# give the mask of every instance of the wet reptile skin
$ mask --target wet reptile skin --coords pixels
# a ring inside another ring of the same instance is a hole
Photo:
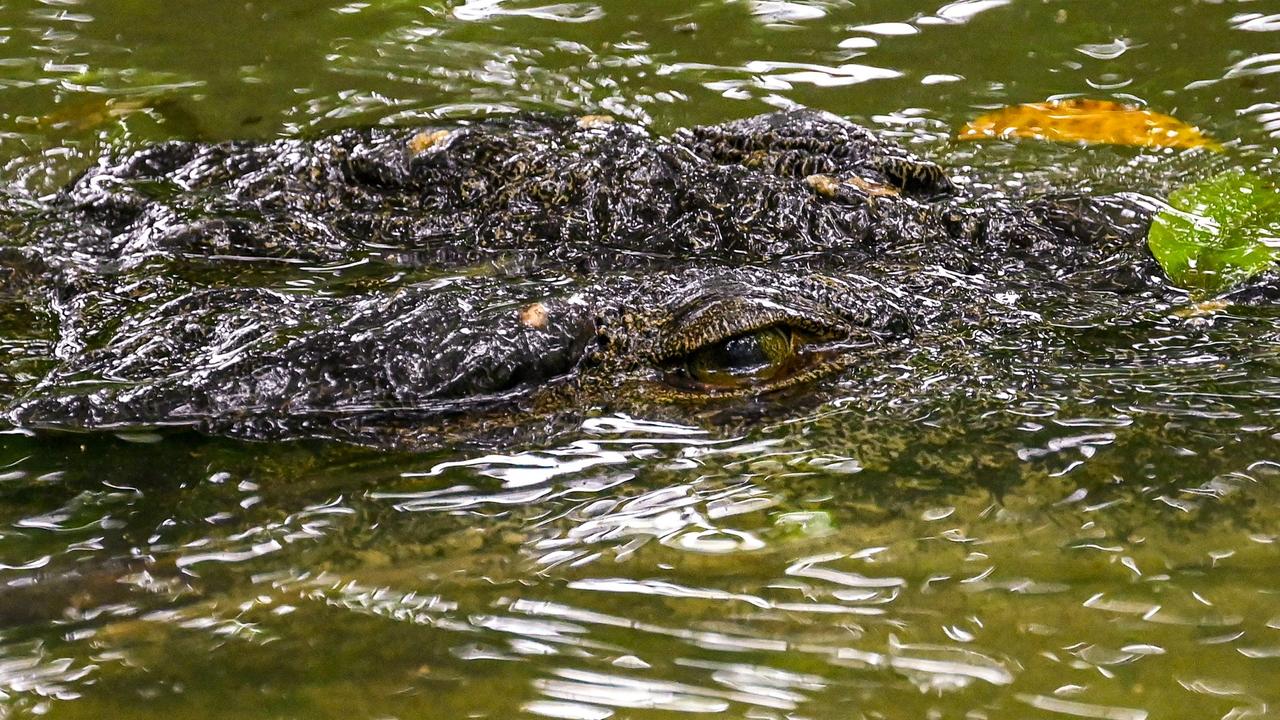
[[[1172,292],[1144,246],[1149,210],[1118,197],[973,198],[942,169],[859,126],[817,111],[790,111],[656,137],[641,128],[602,118],[519,117],[420,129],[351,130],[315,139],[213,144],[170,142],[101,161],[55,197],[2,209],[10,240],[1,253],[5,297],[47,318],[53,349],[38,381],[18,386],[6,417],[19,427],[64,429],[132,429],[177,426],[256,439],[323,437],[373,444],[423,447],[459,439],[536,437],[597,413],[629,412],[693,423],[742,422],[829,399],[891,395],[901,371],[924,362],[963,362],[1008,338],[1049,333],[1039,302],[1046,297],[1156,298]],[[700,349],[767,327],[784,327],[809,339],[796,368],[766,383],[719,389],[688,381],[685,361]]]

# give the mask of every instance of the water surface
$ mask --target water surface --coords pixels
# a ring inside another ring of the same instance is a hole
[[[1035,376],[984,375],[944,363],[917,369],[911,395],[852,396],[798,416],[733,432],[602,415],[542,442],[398,454],[325,443],[248,444],[187,434],[0,436],[0,717],[367,718],[1268,718],[1280,709],[1280,312],[1270,308],[1153,307],[1121,324],[1097,319],[1097,303],[1066,297],[1050,301],[1055,340],[989,349],[991,364],[1038,365]],[[1231,165],[1271,174],[1280,130],[1280,8],[1265,2],[777,2],[353,3],[21,0],[0,6],[0,182],[10,203],[51,193],[104,152],[167,139],[265,138],[525,110],[612,114],[663,132],[799,104],[847,115],[992,187],[1165,191],[1181,180]],[[962,122],[989,107],[1075,95],[1141,102],[1204,128],[1228,146],[1224,156],[1019,143],[958,144],[949,139]],[[46,371],[55,335],[47,319],[6,303],[0,316],[0,389],[8,399]],[[324,290],[334,270],[297,268],[276,280],[301,292]]]

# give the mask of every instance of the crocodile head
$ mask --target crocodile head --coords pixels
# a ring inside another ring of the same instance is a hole
[[[697,424],[730,423],[807,408],[835,395],[887,399],[920,358],[964,364],[1002,333],[1029,333],[1045,326],[1031,306],[1046,285],[1075,283],[1115,294],[1161,284],[1139,242],[1147,214],[1130,203],[1091,197],[1028,202],[969,198],[937,167],[855,125],[825,114],[796,110],[661,137],[603,118],[518,118],[419,131],[348,131],[316,140],[213,144],[168,143],[104,160],[43,207],[10,213],[24,230],[6,258],[10,291],[57,317],[51,370],[20,393],[8,412],[15,425],[37,428],[127,430],[175,425],[250,438],[330,437],[375,444],[427,446],[449,440],[543,435],[597,413],[628,413]]]

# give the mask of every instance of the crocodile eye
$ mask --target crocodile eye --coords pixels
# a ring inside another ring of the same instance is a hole
[[[784,374],[796,356],[795,337],[789,328],[775,325],[751,332],[738,335],[699,349],[689,355],[686,362],[686,370],[690,379],[707,386],[725,388],[736,388],[768,382]]]

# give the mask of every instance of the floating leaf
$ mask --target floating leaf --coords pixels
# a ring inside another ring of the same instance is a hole
[[[1199,129],[1170,116],[1116,102],[1078,98],[1007,107],[979,117],[965,125],[957,136],[962,140],[1019,137],[1065,142],[1103,143],[1158,148],[1205,148],[1217,151],[1221,147]]]
[[[1270,268],[1280,257],[1280,193],[1257,176],[1239,171],[1231,171],[1179,189],[1168,197],[1169,206],[1156,215],[1148,235],[1148,245],[1170,278],[1179,286],[1210,292],[1220,291]]]

